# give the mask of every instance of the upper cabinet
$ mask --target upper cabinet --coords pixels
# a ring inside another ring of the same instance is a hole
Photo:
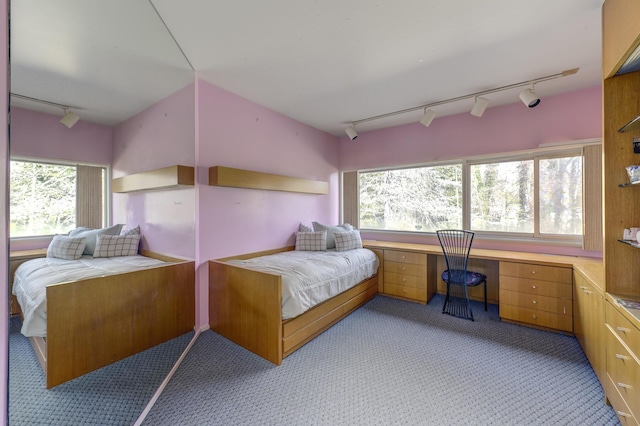
[[[636,0],[606,0],[603,6],[603,20],[602,24],[603,32],[603,50],[602,54],[603,70],[603,78],[609,78],[616,74],[626,61],[633,56],[633,52],[637,49],[640,44],[640,1]]]

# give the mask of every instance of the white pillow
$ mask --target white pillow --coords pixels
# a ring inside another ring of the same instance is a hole
[[[77,260],[82,256],[85,245],[85,237],[72,237],[60,235],[53,236],[53,238],[47,249],[47,257],[54,258],[58,258],[68,260]]]
[[[312,232],[314,231],[312,227],[305,225],[301,223],[300,223],[298,231],[301,232]]]
[[[327,231],[327,249],[332,249],[336,247],[335,242],[334,236],[334,232],[342,232],[354,230],[353,229],[352,225],[346,223],[341,225],[336,226],[332,226],[321,224],[317,222],[312,222],[313,228],[315,232],[323,231]]]
[[[327,249],[326,242],[327,234],[326,230],[321,232],[296,232],[296,243],[295,250],[302,251],[326,251]]]
[[[140,235],[98,235],[95,250],[93,256],[95,258],[108,257],[131,256],[137,255],[138,251],[138,247],[140,239]]]
[[[84,249],[83,254],[88,255],[93,255],[95,249],[96,243],[96,239],[98,235],[119,235],[123,224],[118,224],[113,226],[99,229],[90,229],[82,227],[72,230],[69,234],[69,236],[78,237],[86,237],[86,244]]]
[[[345,232],[336,232],[334,233],[336,248],[336,252],[345,251],[349,250],[363,248],[361,239],[360,232],[356,230],[353,231]]]

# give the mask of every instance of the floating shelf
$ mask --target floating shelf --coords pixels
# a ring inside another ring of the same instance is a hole
[[[632,246],[636,248],[640,248],[640,243],[635,242],[631,241],[623,240],[618,240],[619,242]]]
[[[111,187],[113,193],[123,193],[169,189],[192,187],[194,186],[194,167],[188,166],[176,165],[121,177],[112,180]]]
[[[265,173],[219,166],[209,167],[209,186],[217,186],[256,189],[303,193],[323,195],[328,194],[329,190],[328,182],[305,179]]]
[[[628,183],[624,183],[617,185],[620,187],[626,187],[633,186],[640,187],[640,182],[633,183],[627,182]]]
[[[618,130],[619,132],[623,133],[625,132],[636,131],[640,130],[640,116],[638,116],[622,127]]]

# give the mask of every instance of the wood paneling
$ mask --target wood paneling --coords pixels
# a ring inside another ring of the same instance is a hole
[[[258,172],[219,166],[209,168],[209,185],[216,186],[268,190],[292,192],[315,194],[321,195],[328,194],[329,190],[328,182],[319,181]]]
[[[195,178],[194,171],[194,167],[188,166],[176,165],[167,167],[125,176],[116,179],[112,179],[111,188],[113,193],[121,193],[146,191],[181,188],[186,187],[193,187]]]
[[[636,0],[606,0],[602,8],[603,16],[602,22],[603,40],[602,58],[603,76],[606,78],[613,76],[628,57],[640,43],[640,6],[640,2]]]
[[[597,144],[583,147],[584,169],[583,174],[584,180],[583,184],[584,212],[583,249],[589,251],[597,251],[601,252],[603,249],[603,221],[602,184],[603,180],[602,173],[602,144]]]
[[[359,190],[358,171],[353,172],[348,172],[343,174],[343,194],[342,198],[343,202],[343,222],[348,223],[359,229]]]

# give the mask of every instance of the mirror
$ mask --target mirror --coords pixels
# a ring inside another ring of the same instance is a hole
[[[10,42],[11,66],[11,100],[10,147],[12,157],[111,166],[112,178],[176,164],[195,166],[193,71],[150,1],[109,0],[21,0],[11,2]],[[20,334],[20,324],[12,318],[9,342],[9,424],[47,423],[47,418],[64,419],[67,424],[104,423],[133,424],[192,338],[190,333],[50,389],[45,389],[44,373],[28,340]],[[195,251],[194,217],[195,205],[193,188],[132,194],[112,194],[111,223],[125,223],[129,228],[139,224],[142,230],[142,248],[178,257],[193,258]],[[45,248],[48,240],[11,241],[11,251]],[[80,118],[69,128],[58,122],[68,110]],[[179,244],[171,244],[162,238],[173,238],[180,237]]]

